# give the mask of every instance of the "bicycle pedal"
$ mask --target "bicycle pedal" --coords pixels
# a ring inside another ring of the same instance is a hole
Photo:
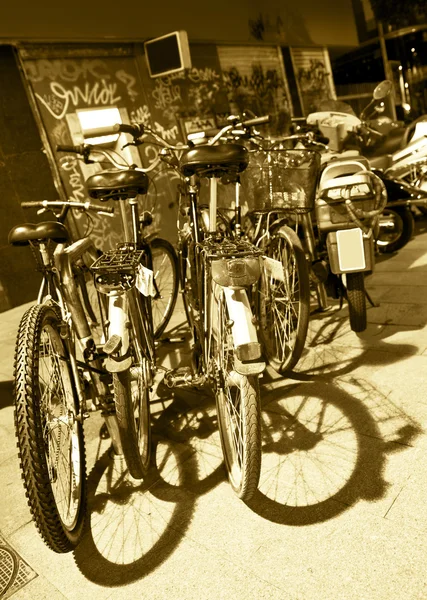
[[[104,345],[103,348],[103,352],[109,356],[113,354],[114,353],[119,351],[122,345],[122,338],[117,334],[113,334]]]
[[[165,373],[164,380],[165,384],[170,388],[180,386],[191,385],[193,378],[191,370],[189,367],[182,367],[177,369],[168,371]]]

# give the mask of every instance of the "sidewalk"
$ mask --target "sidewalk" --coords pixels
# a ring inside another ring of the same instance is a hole
[[[156,470],[142,484],[128,478],[120,459],[111,459],[107,441],[98,438],[101,421],[97,413],[85,422],[90,519],[89,532],[73,555],[56,555],[44,545],[32,522],[20,478],[13,427],[12,390],[12,367],[16,330],[25,306],[0,314],[1,347],[0,352],[0,480],[3,484],[0,534],[22,559],[14,600],[108,599],[251,600],[423,600],[427,598],[427,437],[425,431],[427,411],[427,220],[418,220],[415,238],[395,256],[381,257],[367,285],[371,296],[381,306],[368,309],[369,327],[358,336],[349,329],[347,308],[313,317],[306,350],[292,378],[282,379],[269,370],[262,380],[263,428],[263,462],[259,490],[248,506],[234,497],[223,467],[213,398],[202,390],[178,390],[174,395],[160,384],[154,414]],[[181,333],[185,315],[179,305],[172,325]],[[179,361],[179,346],[170,346],[174,363]]]

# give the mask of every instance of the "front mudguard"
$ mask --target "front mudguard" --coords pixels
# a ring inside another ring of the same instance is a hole
[[[266,369],[266,364],[262,356],[261,345],[258,340],[258,336],[252,311],[248,298],[246,289],[233,289],[216,285],[215,288],[215,296],[219,299],[220,294],[223,294],[227,306],[227,310],[231,323],[231,332],[233,341],[234,355],[234,367],[237,372],[245,376],[255,375],[259,375]]]

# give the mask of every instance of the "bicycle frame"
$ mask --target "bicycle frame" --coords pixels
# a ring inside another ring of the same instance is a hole
[[[78,368],[83,368],[90,378],[95,392],[96,405],[101,408],[115,451],[121,454],[121,445],[115,415],[108,400],[110,393],[108,386],[102,381],[101,376],[105,372],[90,329],[78,291],[75,275],[74,267],[81,259],[88,267],[98,257],[96,249],[91,239],[87,237],[79,240],[68,246],[64,244],[57,244],[51,260],[44,244],[40,244],[40,252],[44,268],[44,274],[39,293],[37,303],[42,303],[53,298],[60,308],[63,321],[68,325],[72,322],[85,362],[81,362],[77,359],[72,329],[68,328],[67,334],[64,335],[80,409],[80,418],[84,419],[87,415],[86,397]],[[50,292],[46,297],[45,290]]]

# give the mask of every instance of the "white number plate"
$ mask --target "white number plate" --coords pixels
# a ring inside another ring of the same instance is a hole
[[[148,296],[154,296],[155,294],[154,284],[153,277],[153,271],[139,264],[135,284],[137,288],[143,295]]]
[[[266,271],[268,275],[279,281],[284,282],[285,278],[283,263],[280,261],[264,256],[264,266]]]
[[[338,257],[340,269],[344,272],[365,270],[366,266],[362,231],[358,228],[345,230],[340,230],[336,232]]]

